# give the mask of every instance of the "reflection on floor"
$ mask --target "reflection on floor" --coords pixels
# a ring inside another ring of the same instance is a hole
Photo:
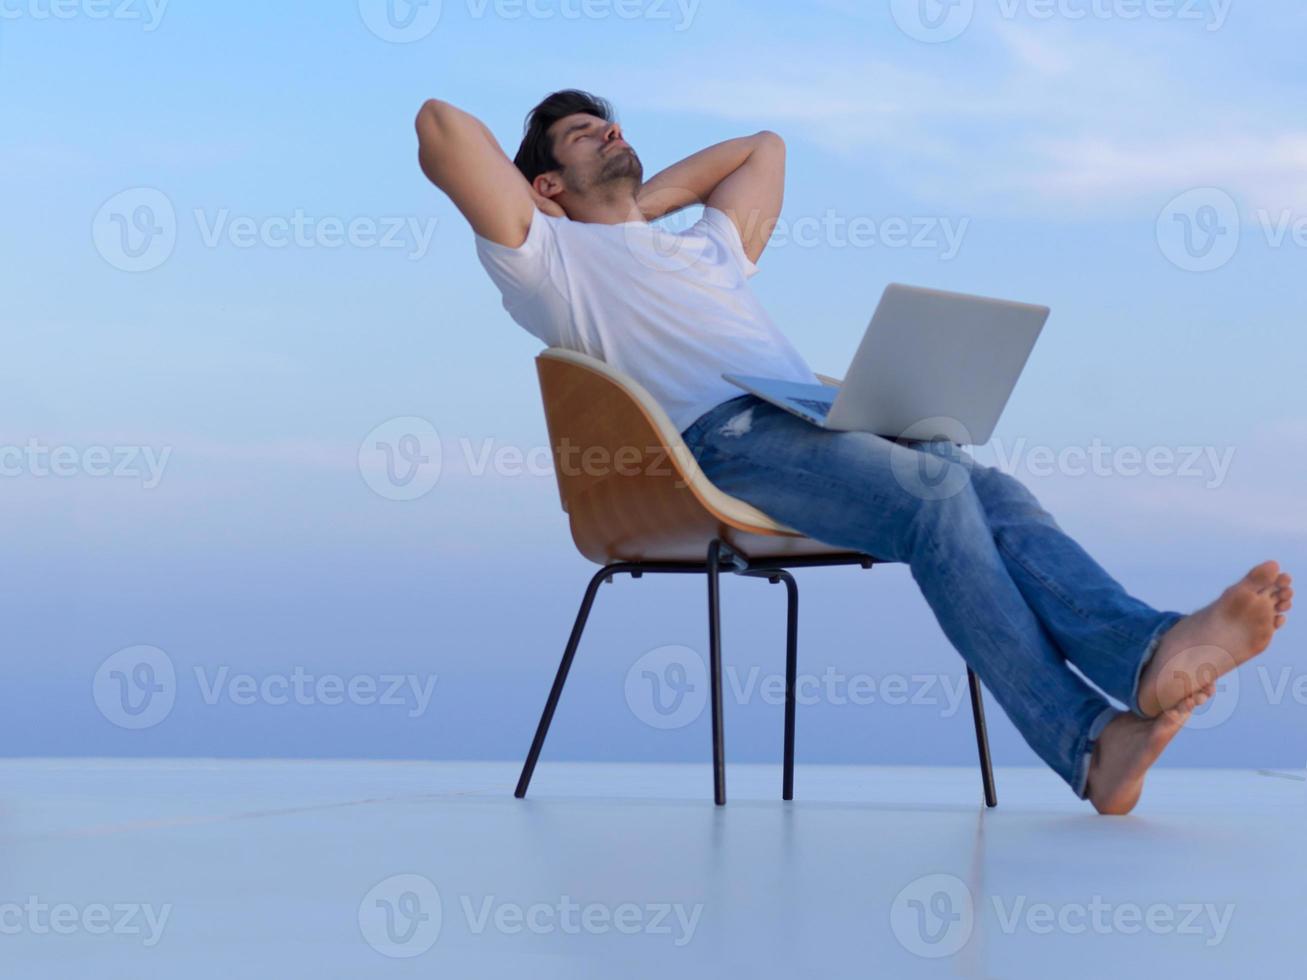
[[[708,766],[541,764],[528,801],[510,797],[516,766],[484,763],[21,761],[0,763],[0,944],[6,976],[87,978],[332,977],[560,978],[839,977],[1205,977],[1301,975],[1307,931],[1303,773],[1158,770],[1134,817],[1096,818],[1047,771],[999,769],[999,809],[985,812],[975,769],[799,767],[796,802],[781,803],[777,767],[731,765],[727,807],[713,807]]]

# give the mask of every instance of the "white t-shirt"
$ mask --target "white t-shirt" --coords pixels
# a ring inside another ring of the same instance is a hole
[[[680,432],[715,405],[744,393],[720,377],[727,372],[815,384],[819,380],[763,309],[746,280],[758,271],[744,251],[738,230],[725,212],[707,207],[699,222],[679,234],[645,222],[606,224],[580,222],[535,211],[527,238],[518,250],[475,236],[478,257],[502,293],[504,306],[514,320],[543,342],[594,356],[641,383],[658,400]]]

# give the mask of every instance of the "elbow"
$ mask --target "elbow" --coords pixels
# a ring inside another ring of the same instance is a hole
[[[453,106],[438,99],[428,99],[423,103],[418,112],[416,120],[416,128],[420,134],[432,126],[439,126],[446,120]]]
[[[451,104],[437,99],[429,99],[420,107],[415,124],[419,135],[424,140],[436,140],[464,130],[475,120]]]
[[[415,123],[418,140],[419,161],[424,173],[434,182],[438,179],[441,161],[449,151],[449,147],[457,140],[468,117],[450,104],[436,99],[428,99],[420,108]]]
[[[444,154],[447,143],[446,137],[449,132],[449,112],[452,108],[449,104],[432,99],[426,101],[419,110],[415,122],[415,126],[418,140],[418,158],[421,169],[430,180],[437,182],[439,175],[439,162]]]

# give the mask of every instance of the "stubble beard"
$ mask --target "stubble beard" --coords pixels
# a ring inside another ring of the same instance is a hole
[[[602,160],[598,173],[578,186],[565,178],[571,191],[579,195],[588,195],[593,194],[604,196],[614,195],[628,187],[633,195],[643,185],[643,166],[636,152],[628,148],[621,148],[606,154],[607,158]]]

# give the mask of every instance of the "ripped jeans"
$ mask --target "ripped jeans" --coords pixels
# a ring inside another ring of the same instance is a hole
[[[1163,633],[1182,617],[1180,613],[1159,611],[1132,597],[1070,538],[1017,479],[996,469],[982,466],[951,443],[895,442],[868,433],[826,431],[748,394],[713,407],[683,432],[685,440],[711,483],[810,538],[907,565],[948,639],[983,682],[1033,750],[1083,798],[1095,739],[1119,711],[1100,691],[1137,713],[1140,675]]]

